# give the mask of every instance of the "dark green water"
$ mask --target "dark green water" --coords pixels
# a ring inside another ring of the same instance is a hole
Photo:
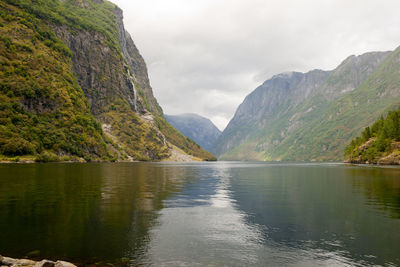
[[[279,164],[218,162],[181,164],[159,163],[71,164],[0,164],[0,254],[17,257],[22,257],[35,250],[40,250],[39,258],[60,258],[79,263],[88,262],[117,262],[126,257],[131,263],[160,266],[326,266],[400,265],[400,168],[377,168],[322,164]]]

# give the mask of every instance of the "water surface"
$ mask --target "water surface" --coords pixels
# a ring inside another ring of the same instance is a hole
[[[70,260],[77,263],[100,262],[128,262],[142,265],[171,266],[322,266],[330,265],[351,266],[379,265],[388,266],[400,266],[400,169],[347,166],[340,164],[284,164],[218,162],[214,163],[188,163],[182,164],[164,163],[20,164],[0,164],[0,254],[22,257],[36,250],[40,251],[39,257]]]

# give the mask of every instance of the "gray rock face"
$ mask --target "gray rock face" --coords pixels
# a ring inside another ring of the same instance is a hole
[[[71,33],[65,25],[58,25],[53,27],[58,37],[64,41],[73,53],[72,61],[73,65],[73,71],[77,76],[79,85],[81,86],[90,105],[91,112],[96,116],[102,113],[109,104],[113,101],[115,96],[126,98],[135,112],[144,112],[144,106],[135,91],[134,85],[127,74],[128,68],[121,57],[119,57],[117,52],[111,49],[107,44],[103,34],[96,32],[83,30]]]
[[[143,58],[136,47],[131,37],[124,27],[122,10],[117,7],[114,10],[116,23],[118,28],[118,41],[120,48],[120,53],[110,48],[105,37],[102,33],[92,31],[82,30],[75,32],[70,32],[67,26],[63,25],[53,25],[52,27],[57,36],[64,41],[73,53],[72,61],[73,65],[73,71],[77,76],[79,85],[81,86],[88,100],[92,112],[95,116],[101,114],[106,106],[113,100],[115,96],[120,96],[127,99],[132,108],[135,112],[143,114],[146,113],[146,109],[158,115],[162,115],[162,110],[154,96],[150,84],[147,72],[147,68]],[[139,89],[135,87],[135,83],[139,86],[144,95],[145,100],[139,96]],[[143,103],[147,101],[147,106]]]
[[[247,140],[249,135],[270,123],[270,121],[275,120],[285,114],[291,108],[305,101],[308,97],[316,92],[325,83],[329,76],[330,71],[314,70],[307,73],[294,72],[275,75],[270,79],[266,81],[245,98],[242,104],[240,104],[234,116],[225,129],[216,143],[216,148],[214,152],[219,156],[238,146]]]
[[[335,69],[331,71],[313,70],[306,73],[293,72],[276,75],[265,82],[248,95],[236,111],[234,116],[216,143],[214,153],[226,159],[259,160],[277,160],[288,159],[292,160],[291,156],[283,151],[277,152],[284,143],[286,148],[300,143],[298,148],[303,150],[301,146],[302,133],[298,131],[308,123],[315,123],[315,118],[320,115],[335,101],[351,93],[365,81],[392,52],[372,52],[357,56],[350,56]],[[321,147],[325,146],[325,152],[329,153],[327,145],[321,143]],[[306,161],[313,158],[305,158]]]
[[[268,119],[274,118],[281,111],[283,111],[294,105],[301,103],[320,88],[322,84],[326,81],[330,73],[329,71],[315,70],[305,73],[293,72],[289,74],[279,74],[266,81],[254,91],[246,97],[242,104],[238,108],[234,117],[228,125],[225,132],[231,131],[233,125],[239,125],[251,121],[265,121]]]
[[[221,132],[209,119],[203,117],[196,114],[183,114],[181,115],[165,115],[166,120],[183,134],[187,137],[193,140],[203,148],[209,151],[212,151],[214,147],[214,144],[218,137],[220,136]]]
[[[142,89],[149,105],[148,104],[149,111],[158,115],[162,115],[162,110],[154,96],[153,93],[148,76],[147,67],[144,60],[136,46],[133,41],[129,33],[125,30],[123,22],[123,13],[121,9],[117,8],[115,11],[118,26],[119,34],[119,43],[121,52],[132,71],[135,78],[137,82]]]
[[[168,156],[168,145],[165,137],[154,122],[153,115],[162,116],[162,110],[154,97],[148,78],[146,65],[130,36],[126,31],[123,24],[122,10],[115,6],[113,10],[115,23],[116,32],[114,37],[119,44],[112,45],[103,33],[91,30],[81,29],[77,31],[71,31],[66,25],[54,24],[52,28],[57,36],[67,45],[72,52],[72,70],[89,103],[90,111],[101,124],[111,127],[109,133],[112,137],[119,136],[113,139],[127,157],[157,159]],[[155,145],[145,146],[145,142],[157,144]],[[135,140],[126,136],[134,136]],[[130,107],[125,106],[127,101]],[[142,140],[138,135],[143,135]],[[138,149],[142,150],[136,153]]]

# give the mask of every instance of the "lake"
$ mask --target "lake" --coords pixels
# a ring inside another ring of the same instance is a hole
[[[371,265],[400,266],[400,168],[390,167],[385,168],[352,166],[340,164],[279,164],[232,162],[215,162],[211,163],[169,163],[5,164],[0,164],[0,253],[5,256],[62,259],[82,264],[100,262],[137,265],[172,266],[359,266]]]

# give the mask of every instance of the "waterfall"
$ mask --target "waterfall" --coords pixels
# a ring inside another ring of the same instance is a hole
[[[135,112],[138,112],[137,105],[137,95],[136,88],[134,82],[133,83],[131,79],[132,88],[134,96],[133,105],[134,103],[134,108]]]
[[[128,78],[132,86],[132,89],[134,97],[133,101],[134,109],[135,112],[138,112],[137,104],[137,100],[138,100],[136,87],[134,81],[136,80],[133,74],[132,76],[129,69],[127,69],[128,74]]]

